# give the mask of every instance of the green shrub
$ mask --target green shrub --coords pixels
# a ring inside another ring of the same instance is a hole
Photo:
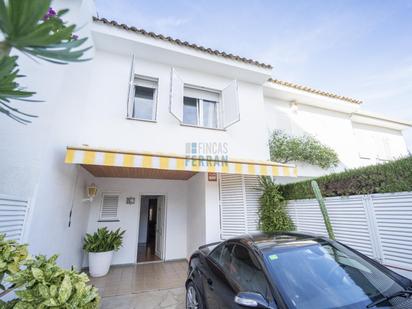
[[[109,231],[105,226],[104,228],[100,228],[93,234],[86,234],[84,241],[83,249],[88,252],[98,252],[117,251],[122,245],[122,241],[125,231],[121,231],[118,229],[115,231]]]
[[[290,231],[295,230],[295,227],[285,208],[286,203],[283,197],[279,191],[278,186],[273,182],[272,178],[268,177],[260,177],[259,181],[260,183],[260,187],[259,189],[263,192],[260,198],[259,219],[259,229],[264,232],[268,233],[286,231]]]
[[[291,136],[279,130],[275,130],[271,135],[269,140],[270,158],[273,161],[282,163],[295,162],[303,162],[324,168],[329,168],[338,165],[339,161],[337,154],[333,149],[321,143],[314,137],[309,135],[301,136]]]
[[[28,254],[27,249],[27,245],[18,244],[15,240],[6,240],[4,234],[0,234],[0,289],[5,290],[7,289],[2,285],[3,278],[4,280],[5,275],[12,275],[18,272],[20,269],[22,262],[27,258]]]
[[[359,195],[378,193],[412,191],[412,156],[404,158],[386,163],[354,169],[317,178],[316,180],[324,197],[340,196]],[[307,199],[315,197],[311,186],[310,180],[299,182],[280,186],[279,189],[286,200]]]
[[[26,268],[14,274],[8,278],[8,281],[22,288],[15,291],[17,298],[5,306],[15,309],[59,308],[68,308],[91,309],[98,308],[100,299],[97,289],[93,286],[86,284],[89,280],[85,273],[79,273],[73,270],[65,270],[56,265],[57,254],[48,259],[44,256],[40,255],[32,259],[28,259],[24,264]]]

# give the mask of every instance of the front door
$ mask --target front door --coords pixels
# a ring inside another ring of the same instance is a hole
[[[164,233],[165,211],[165,207],[164,196],[159,196],[157,199],[156,229],[155,246],[155,254],[162,259],[164,259],[163,255],[164,239]]]

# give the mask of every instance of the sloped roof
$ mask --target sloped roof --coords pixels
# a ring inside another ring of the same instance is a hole
[[[349,102],[349,103],[360,104],[363,102],[360,100],[332,93],[316,89],[306,86],[293,83],[276,79],[270,79],[269,81],[274,83],[280,85],[288,87],[307,92],[332,98]]]
[[[237,55],[229,54],[225,52],[209,48],[177,39],[152,32],[149,32],[143,29],[139,29],[133,26],[129,26],[125,24],[119,24],[118,22],[104,18],[93,17],[94,21],[109,25],[139,34],[149,37],[165,41],[181,46],[187,47],[210,54],[249,64],[255,65],[262,68],[268,69],[272,69],[272,66],[255,60],[243,57]]]

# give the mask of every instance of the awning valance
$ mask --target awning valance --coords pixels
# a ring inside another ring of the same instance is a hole
[[[210,158],[202,157],[186,157],[181,155],[157,153],[135,152],[116,150],[99,149],[87,147],[67,147],[65,163],[74,164],[90,165],[111,166],[135,168],[145,168],[182,171],[203,172],[209,172],[269,176],[278,176],[297,177],[297,170],[294,165],[277,163],[268,161],[261,161],[239,160],[232,159],[224,160],[214,160]]]

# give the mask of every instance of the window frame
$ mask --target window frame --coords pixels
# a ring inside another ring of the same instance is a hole
[[[133,87],[132,95],[130,97],[128,101],[127,114],[127,119],[147,122],[151,122],[156,123],[157,121],[158,106],[159,86],[159,79],[154,77],[145,76],[137,74],[134,74],[133,82],[131,86]],[[134,101],[136,93],[136,86],[146,87],[147,88],[152,88],[150,87],[137,84],[139,79],[140,80],[155,84],[154,92],[153,95],[152,118],[153,119],[148,119],[137,117],[133,117]]]
[[[222,107],[221,103],[222,99],[222,95],[221,91],[204,87],[197,86],[185,83],[183,91],[183,105],[182,118],[184,118],[184,104],[185,106],[184,100],[186,97],[191,98],[196,100],[196,104],[197,124],[192,124],[186,123],[182,120],[181,124],[182,126],[186,126],[200,128],[216,130],[224,130],[222,126]],[[216,108],[216,127],[212,127],[206,126],[205,127],[203,119],[204,113],[204,101],[215,102]],[[201,96],[197,97],[188,95],[185,95],[185,89],[189,89],[193,91],[208,92],[217,95],[218,97],[216,101],[209,99],[201,98]]]

